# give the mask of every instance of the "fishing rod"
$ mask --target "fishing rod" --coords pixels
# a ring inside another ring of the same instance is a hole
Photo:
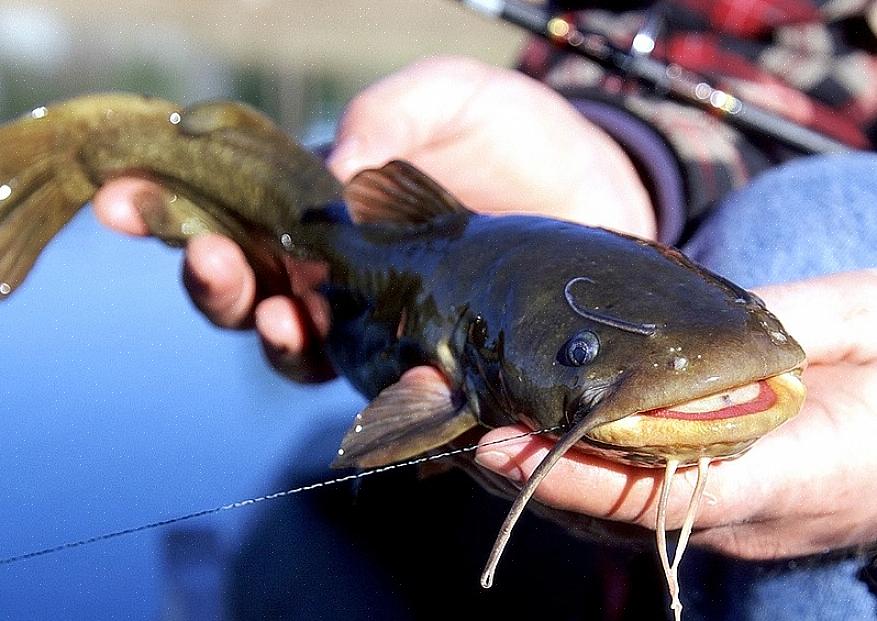
[[[714,87],[702,77],[675,64],[665,63],[650,56],[655,47],[659,21],[654,13],[649,16],[634,38],[630,50],[619,48],[601,34],[581,31],[568,17],[551,14],[532,6],[505,0],[456,0],[477,12],[508,22],[546,39],[559,47],[584,57],[615,73],[635,78],[659,92],[665,92],[677,99],[713,113],[732,125],[772,139],[805,154],[835,153],[853,150],[850,146],[743,100],[725,90]]]

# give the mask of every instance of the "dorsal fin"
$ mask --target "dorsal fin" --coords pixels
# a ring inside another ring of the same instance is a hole
[[[225,129],[241,130],[268,136],[275,137],[280,132],[277,128],[264,114],[249,106],[239,103],[232,105],[224,101],[209,101],[192,105],[182,111],[178,125],[181,130],[188,135],[197,136],[204,135]]]
[[[441,216],[453,214],[467,214],[471,211],[432,179],[409,163],[401,160],[394,160],[380,168],[363,170],[346,185],[343,195],[351,217],[357,223],[423,224]]]

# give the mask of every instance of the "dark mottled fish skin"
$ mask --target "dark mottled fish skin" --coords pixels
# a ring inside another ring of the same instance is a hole
[[[676,619],[682,616],[676,568],[693,525],[710,461],[736,456],[799,410],[805,393],[798,377],[805,354],[758,298],[698,266],[673,249],[600,229],[539,217],[476,215],[412,165],[397,161],[360,173],[343,189],[322,164],[252,108],[230,103],[207,103],[183,110],[168,102],[129,95],[104,95],[76,99],[46,108],[0,128],[0,300],[19,286],[44,246],[107,179],[136,173],[157,180],[174,195],[160,204],[148,203],[140,209],[152,234],[175,246],[204,231],[217,231],[237,241],[252,264],[262,294],[294,292],[288,267],[302,260],[315,264],[324,276],[315,286],[328,300],[332,324],[325,346],[335,369],[371,400],[346,432],[333,467],[373,467],[408,459],[455,441],[475,427],[522,422],[535,429],[565,428],[520,491],[500,531],[480,580],[487,589],[514,526],[543,477],[571,446],[585,446],[618,461],[666,468],[654,528]],[[698,465],[698,479],[671,566],[665,539],[670,482],[678,465]],[[729,415],[739,407],[748,415]]]
[[[387,331],[387,349],[361,353],[361,359],[399,358],[398,351],[413,346],[420,350],[419,361],[438,365],[458,384],[485,385],[491,390],[477,394],[482,421],[492,426],[505,424],[522,415],[537,418],[544,427],[562,423],[578,393],[587,394],[623,384],[640,387],[630,398],[631,412],[676,403],[773,374],[776,368],[792,368],[801,362],[798,354],[779,347],[762,322],[778,333],[781,327],[753,296],[662,247],[602,230],[539,217],[466,215],[441,218],[431,236],[414,235],[401,242],[393,233],[379,235],[352,224],[339,231],[338,279],[355,290],[358,283],[372,283],[371,312],[391,316]],[[585,320],[570,310],[563,297],[565,283],[584,274],[593,281],[576,291],[583,306],[602,309],[635,322],[658,324],[659,334],[653,338],[616,330]],[[585,328],[601,334],[601,366],[582,376],[582,369],[557,364],[557,354],[569,336]],[[410,309],[403,340],[393,337],[400,316],[396,308]],[[386,385],[386,381],[360,386],[369,397]],[[685,371],[672,370],[681,351],[689,357]],[[749,354],[728,364],[735,352]],[[451,355],[441,355],[446,346]]]
[[[0,285],[6,296],[20,283],[43,246],[105,180],[129,173],[155,178],[176,194],[176,200],[145,215],[154,234],[172,244],[207,229],[227,234],[242,246],[265,286],[282,292],[289,284],[284,256],[317,261],[325,265],[327,278],[320,288],[330,302],[333,322],[327,346],[336,369],[374,402],[347,436],[337,465],[373,465],[405,458],[441,445],[478,423],[493,426],[522,421],[540,429],[599,416],[604,423],[633,413],[677,404],[801,367],[804,353],[758,299],[666,247],[602,230],[540,217],[475,215],[412,166],[399,162],[360,174],[343,191],[349,217],[337,208],[343,190],[324,167],[257,112],[239,104],[213,103],[182,109],[166,101],[116,94],[80,98],[45,108],[0,129],[0,189]],[[569,339],[585,329],[599,338],[599,355],[582,368],[565,364],[560,355]],[[632,325],[652,326],[647,333],[615,328],[598,317],[612,317]],[[440,369],[440,382],[426,373],[405,374],[424,365]]]

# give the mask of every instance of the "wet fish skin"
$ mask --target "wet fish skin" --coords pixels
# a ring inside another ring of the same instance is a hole
[[[536,429],[569,422],[611,396],[612,417],[680,403],[799,367],[804,359],[801,349],[755,296],[698,266],[674,250],[607,231],[551,220],[521,216],[470,220],[466,233],[446,256],[465,256],[465,261],[447,264],[435,279],[434,295],[444,296],[437,306],[465,297],[469,322],[478,317],[483,345],[474,345],[470,339],[454,341],[454,360],[463,361],[462,376],[478,389],[479,419],[491,427],[526,420]],[[649,337],[591,322],[572,312],[562,296],[566,283],[583,276],[589,280],[573,290],[580,305],[637,323],[655,323],[657,332]],[[579,368],[561,365],[557,357],[567,340],[584,329],[597,334],[601,350],[593,364]],[[472,280],[452,290],[448,290],[463,279],[453,277],[462,263]]]
[[[241,243],[262,274],[280,268],[276,263],[277,251],[264,249],[266,244],[277,243],[278,231],[286,220],[298,218],[300,210],[340,197],[340,186],[313,155],[299,148],[264,116],[242,104],[205,103],[184,111],[180,106],[160,99],[120,93],[81,97],[42,108],[0,128],[0,182],[9,194],[0,204],[0,278],[10,293],[21,282],[44,245],[94,194],[99,186],[113,177],[134,174],[150,177],[188,201],[175,206],[169,223],[190,226],[155,230],[162,221],[150,222],[157,237],[177,246],[191,235],[208,229],[223,232]]]
[[[470,211],[416,169],[400,161],[359,175],[344,190],[319,161],[299,147],[260,113],[236,103],[207,103],[184,109],[170,102],[115,93],[81,98],[52,106],[0,128],[0,184],[10,191],[0,203],[0,280],[8,293],[18,286],[46,242],[107,179],[140,173],[161,182],[177,199],[145,215],[154,235],[174,245],[206,229],[226,234],[241,245],[267,290],[289,291],[288,256],[318,262],[325,267],[326,279],[319,287],[331,307],[332,327],[326,346],[335,367],[374,403],[346,436],[337,466],[371,466],[402,459],[439,446],[479,423],[492,427],[520,421],[539,429],[589,418],[605,424],[637,412],[673,405],[799,368],[805,358],[800,348],[757,298],[689,261],[675,250],[612,232],[541,217],[479,215]],[[599,352],[592,362],[580,368],[563,364],[561,353],[569,340],[586,330],[599,340]],[[653,328],[650,334],[626,330],[583,315],[575,309]],[[439,369],[435,375],[408,372],[423,367]]]
[[[332,323],[325,346],[335,369],[371,400],[343,437],[334,467],[374,467],[414,457],[454,441],[475,427],[522,422],[537,430],[562,426],[565,430],[519,492],[493,546],[480,582],[487,589],[515,523],[543,478],[570,447],[581,446],[618,461],[666,468],[655,524],[657,542],[676,619],[682,617],[677,568],[693,525],[711,461],[740,455],[763,434],[796,414],[805,396],[799,377],[805,353],[758,298],[695,264],[672,248],[607,231],[541,217],[477,215],[408,163],[396,161],[361,173],[342,189],[326,168],[255,110],[233,103],[209,103],[182,110],[168,102],[129,95],[104,95],[76,99],[37,111],[0,129],[0,301],[20,284],[44,246],[107,179],[137,173],[161,182],[173,197],[140,209],[152,234],[174,246],[208,230],[224,234],[238,243],[253,266],[262,293],[297,293],[292,266],[305,259],[325,275],[315,287],[328,301]],[[670,483],[678,466],[698,464],[698,479],[672,564],[665,544]],[[742,403],[753,409],[744,416],[727,415],[755,387],[759,397]],[[696,415],[661,417],[662,408]]]

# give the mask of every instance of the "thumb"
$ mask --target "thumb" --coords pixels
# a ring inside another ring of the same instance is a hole
[[[767,306],[780,320],[789,333],[798,341],[806,353],[811,364],[830,364],[843,361],[854,364],[863,364],[877,360],[877,330],[873,329],[877,321],[877,268],[834,274],[785,284],[759,288],[755,292],[763,298]]]

